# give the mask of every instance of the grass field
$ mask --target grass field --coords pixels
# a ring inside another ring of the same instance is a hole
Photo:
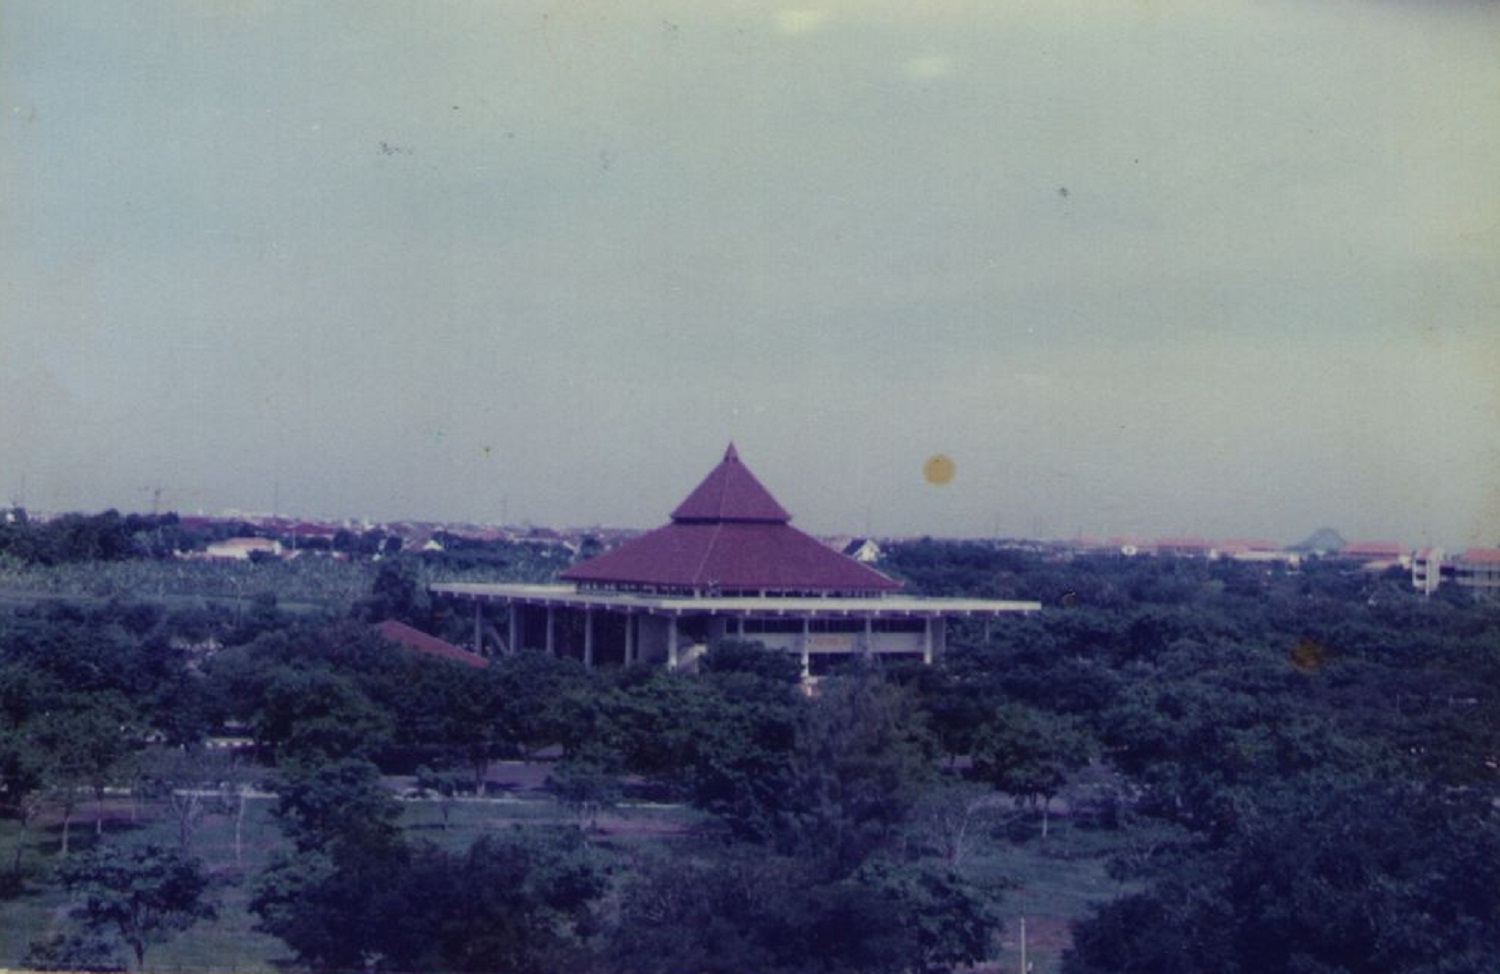
[[[201,922],[168,943],[153,946],[146,955],[150,970],[174,972],[233,971],[242,974],[272,974],[288,953],[282,942],[253,930],[255,919],[247,910],[254,878],[286,844],[270,814],[273,798],[249,799],[242,839],[242,856],[237,862],[232,819],[220,816],[208,816],[196,834],[191,848],[214,876],[219,919]],[[0,894],[0,969],[18,967],[30,944],[66,928],[66,895],[46,887],[45,877],[61,852],[61,825],[46,818],[23,835],[14,821],[0,821],[0,863],[8,866],[21,842],[24,883]],[[445,822],[440,805],[433,801],[407,801],[401,823],[411,836],[459,850],[482,834],[519,826],[575,826],[578,818],[535,787],[546,773],[520,767],[511,776],[517,793],[491,799],[454,801]],[[617,848],[640,842],[659,841],[693,826],[703,817],[692,810],[676,806],[626,805],[598,817],[595,839]],[[176,825],[160,809],[118,799],[105,804],[103,842],[176,844]],[[92,804],[81,807],[71,829],[71,847],[76,851],[101,840],[96,834]],[[392,786],[400,793],[409,782],[393,778]]]
[[[1028,955],[1034,974],[1055,974],[1068,940],[1068,922],[1126,889],[1105,875],[1104,856],[1111,843],[1108,836],[1057,821],[1045,842],[1007,809],[981,823],[962,868],[973,880],[1004,889],[999,912],[1007,921],[992,971],[1019,970],[1019,919],[1027,919]],[[254,917],[245,911],[255,876],[285,844],[269,813],[273,800],[261,797],[248,803],[243,840],[243,859],[236,861],[232,820],[209,816],[197,833],[192,848],[215,876],[219,916],[147,951],[147,967],[158,972],[237,972],[241,974],[279,974],[288,951],[278,940],[254,931]],[[441,807],[434,801],[406,801],[403,825],[411,836],[462,849],[482,834],[512,827],[577,826],[578,818],[539,789],[546,770],[518,764],[498,772],[507,780],[502,798],[453,802],[445,825]],[[0,861],[8,866],[17,841],[24,841],[23,858],[30,880],[0,897],[0,968],[17,968],[30,943],[65,928],[67,899],[42,881],[61,850],[59,824],[46,820],[22,838],[14,821],[0,822]],[[616,850],[670,840],[704,821],[700,814],[683,806],[625,805],[602,814],[591,834],[596,842]],[[105,841],[176,843],[175,823],[152,807],[133,808],[126,799],[106,805]],[[96,842],[92,807],[85,807],[71,829],[74,849]],[[401,792],[410,782],[393,778],[391,785]]]

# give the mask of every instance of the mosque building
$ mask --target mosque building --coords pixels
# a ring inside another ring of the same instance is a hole
[[[484,604],[508,607],[507,649],[531,648],[577,656],[590,666],[658,662],[673,668],[691,664],[717,639],[758,641],[769,650],[798,654],[805,675],[817,675],[858,656],[931,661],[944,650],[949,618],[988,618],[1040,610],[1037,602],[918,597],[901,594],[901,583],[793,528],[789,514],[741,461],[732,443],[721,461],[673,512],[669,523],[560,573],[558,584],[446,583],[432,585],[433,594],[474,605],[477,630]]]

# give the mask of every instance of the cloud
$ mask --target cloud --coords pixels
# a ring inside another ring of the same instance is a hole
[[[927,55],[910,58],[903,64],[902,71],[905,76],[913,80],[930,80],[949,76],[953,71],[953,64],[952,59],[944,55]]]
[[[773,22],[777,30],[784,34],[795,36],[814,32],[822,28],[831,19],[827,10],[807,8],[792,8],[778,11],[773,15]]]

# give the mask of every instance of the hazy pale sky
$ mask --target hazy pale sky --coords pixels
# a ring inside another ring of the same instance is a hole
[[[804,529],[822,533],[1195,534],[1296,540],[1325,523],[1349,536],[1459,546],[1500,540],[1500,3],[853,0],[793,6],[754,2],[274,2],[270,0],[5,0],[0,12],[0,491],[38,510],[150,510],[154,488],[174,509],[650,527],[660,523],[732,441]],[[922,461],[942,452],[957,463],[951,483],[927,485]]]

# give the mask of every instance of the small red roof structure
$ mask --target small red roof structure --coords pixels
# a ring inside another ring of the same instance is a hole
[[[386,639],[419,653],[452,661],[476,668],[483,668],[489,665],[487,659],[391,618],[378,624],[374,627]]]
[[[1500,548],[1492,548],[1474,547],[1466,550],[1458,557],[1460,561],[1468,563],[1500,563]]]
[[[754,594],[875,595],[900,589],[900,583],[832,549],[788,524],[791,517],[743,463],[731,442],[722,460],[671,514],[672,522],[559,574],[582,588],[709,595]]]

